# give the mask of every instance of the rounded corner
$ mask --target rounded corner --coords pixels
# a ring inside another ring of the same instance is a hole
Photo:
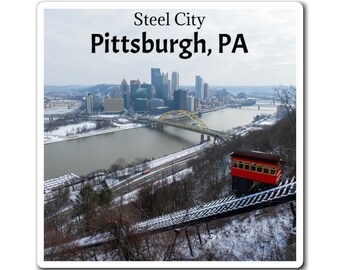
[[[44,261],[40,261],[39,258],[36,262],[36,265],[37,269],[45,269]]]
[[[304,13],[305,8],[305,4],[303,2],[297,1],[294,3],[296,6],[296,10],[300,11],[300,12]]]
[[[297,260],[296,263],[297,263],[296,266],[297,269],[301,269],[304,265],[304,261],[302,257],[301,260]]]
[[[43,7],[45,7],[47,2],[44,0],[40,1],[36,4],[36,10],[40,10],[45,8]]]

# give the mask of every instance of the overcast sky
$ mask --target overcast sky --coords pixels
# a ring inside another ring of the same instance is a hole
[[[279,10],[186,10],[129,10],[125,9],[115,10],[77,10],[55,9],[45,10],[44,25],[44,59],[45,85],[92,85],[102,83],[110,83],[119,84],[124,77],[127,81],[138,78],[142,82],[150,83],[151,78],[150,71],[151,67],[160,67],[162,72],[169,73],[169,79],[173,71],[179,72],[180,85],[195,85],[195,75],[199,75],[210,85],[288,85],[295,84],[296,74],[296,15],[294,10],[283,9]],[[172,39],[193,38],[194,32],[198,31],[199,37],[206,40],[207,48],[211,48],[213,53],[209,56],[201,53],[194,54],[190,59],[179,59],[180,48],[176,46],[174,54],[142,53],[133,54],[117,53],[103,53],[103,47],[98,49],[97,53],[91,54],[91,34],[98,33],[103,35],[106,31],[120,39],[125,34],[129,39],[140,38],[143,31],[147,31],[147,37],[154,39]],[[169,11],[170,26],[135,26],[133,22],[137,21],[133,15],[137,12],[141,12],[145,15],[163,16]],[[174,23],[174,16],[179,12],[189,12],[191,16],[205,16],[204,22],[199,30],[193,25],[179,26]],[[243,34],[249,52],[245,54],[242,49],[238,49],[235,54],[231,53],[233,43],[238,32]],[[231,43],[222,55],[218,53],[218,36],[224,33],[229,34],[232,39]]]

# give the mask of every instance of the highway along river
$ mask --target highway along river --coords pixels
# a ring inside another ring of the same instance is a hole
[[[164,156],[198,144],[200,141],[200,134],[172,127],[165,126],[163,131],[156,130],[145,127],[88,137],[75,140],[65,141],[44,145],[44,178],[49,179],[64,175],[72,172],[78,175],[85,175],[92,171],[99,169],[107,169],[120,158],[124,158],[128,163],[138,158],[156,158]],[[249,107],[242,107],[241,109],[229,108],[208,113],[202,115],[203,122],[211,129],[226,131],[234,127],[241,126],[250,123],[256,115],[264,113],[276,113],[276,106],[271,106],[267,104],[267,106],[261,106],[259,111],[257,105]]]

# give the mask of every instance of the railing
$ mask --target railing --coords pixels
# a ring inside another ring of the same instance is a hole
[[[231,196],[227,197],[187,209],[138,223],[133,226],[132,230],[138,233],[147,232],[158,232],[170,230],[176,228],[192,225],[219,218],[238,214],[246,212],[271,205],[286,202],[295,199],[296,191],[296,182],[294,177],[282,183],[277,187],[239,198],[235,198],[235,196]]]
[[[274,205],[290,201],[296,199],[296,182],[295,177],[292,178],[280,183],[279,186],[253,194],[238,198],[233,195],[216,200],[200,205],[144,221],[136,224],[131,227],[131,232],[137,235],[139,235],[162,232],[180,228],[214,220],[220,218],[231,216]],[[62,250],[69,245],[83,248],[100,245],[106,243],[106,242],[115,240],[114,236],[109,232],[98,234],[73,241],[72,243],[65,244],[57,247],[45,249],[45,255],[51,254],[52,250],[56,253],[58,249]]]
[[[197,125],[190,125],[181,123],[177,121],[169,120],[149,119],[145,119],[143,120],[147,121],[160,124],[163,125],[167,125],[183,129],[202,134],[211,135],[209,136],[217,137],[223,140],[224,141],[226,141],[228,137],[228,134],[222,131],[213,130],[208,128],[204,128]]]

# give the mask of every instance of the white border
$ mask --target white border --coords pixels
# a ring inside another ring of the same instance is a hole
[[[304,198],[303,193],[304,187],[303,183],[304,175],[304,159],[303,130],[304,126],[303,105],[304,82],[303,55],[303,41],[304,37],[303,20],[303,7],[301,3],[297,2],[42,2],[37,5],[37,122],[37,263],[39,267],[46,268],[275,268],[297,268],[302,266],[303,262],[304,224],[303,225],[304,210],[303,206]],[[265,8],[272,9],[295,9],[297,25],[296,26],[296,78],[297,100],[297,153],[297,227],[296,250],[296,261],[262,262],[255,261],[227,262],[223,261],[213,262],[194,261],[146,262],[141,261],[135,262],[116,261],[108,262],[76,262],[44,261],[43,228],[43,190],[44,168],[43,114],[44,86],[44,13],[45,9],[180,9],[192,9],[194,4],[194,9],[261,9]]]

